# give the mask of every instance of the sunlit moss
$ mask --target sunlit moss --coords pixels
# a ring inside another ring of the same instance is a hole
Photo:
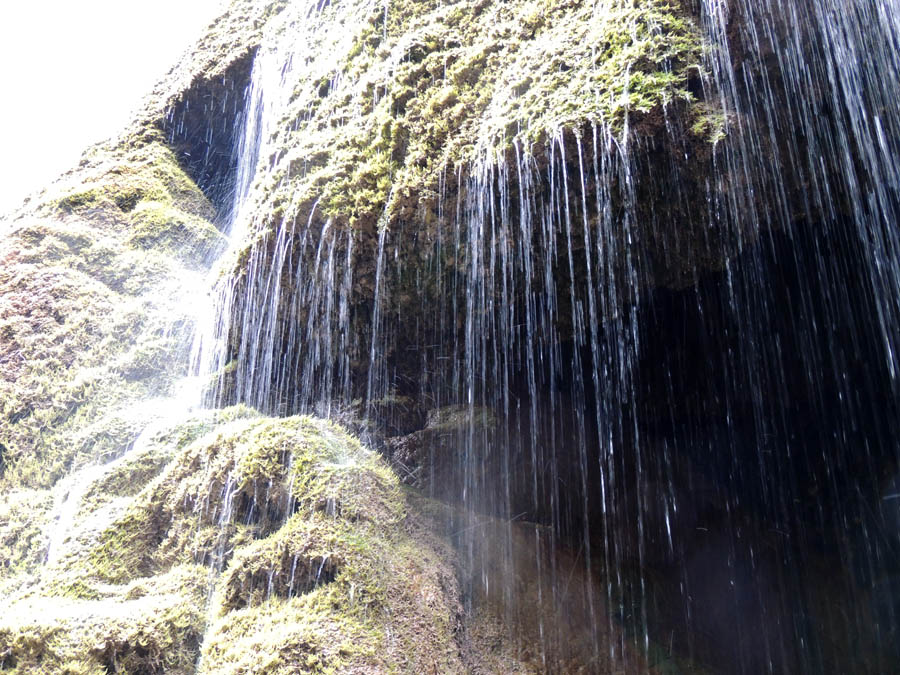
[[[340,21],[344,27],[338,34],[318,30],[312,37],[311,62],[296,78],[294,97],[298,119],[294,130],[280,137],[286,159],[274,170],[283,192],[308,196],[295,215],[303,220],[312,202],[319,199],[322,214],[363,230],[401,220],[430,220],[442,172],[469,164],[490,150],[505,150],[515,141],[527,148],[544,142],[560,128],[581,129],[590,123],[608,127],[621,134],[628,127],[655,134],[660,124],[647,122],[655,111],[670,109],[687,122],[688,133],[694,133],[693,119],[704,115],[688,85],[700,75],[702,39],[691,5],[671,0],[608,0],[592,3],[535,0],[507,3],[466,1],[449,4],[410,0],[389,5],[387,26],[380,6],[362,21],[346,21],[359,7],[329,6],[323,12],[323,23]],[[322,85],[339,74],[335,88]],[[333,72],[338,55],[339,73]]]
[[[87,673],[108,672],[185,673],[193,672],[205,623],[203,612],[206,572],[203,568],[189,566],[175,569],[159,578],[119,589],[115,594],[91,600],[31,597],[6,606],[0,620],[0,669],[23,673]]]
[[[150,202],[144,201],[134,208],[132,215],[134,226],[131,230],[128,241],[129,245],[141,250],[154,248],[161,249],[189,264],[201,264],[222,250],[225,244],[224,238],[209,221],[158,202]]]
[[[407,503],[407,495],[380,458],[333,423],[308,417],[265,419],[244,407],[218,411],[198,412],[170,428],[161,428],[141,447],[100,475],[84,494],[78,526],[59,561],[42,569],[39,583],[26,592],[16,592],[0,625],[0,655],[23,672],[64,672],[67,668],[91,671],[113,664],[142,672],[189,672],[202,645],[201,672],[239,672],[250,664],[264,663],[270,672],[295,672],[299,663],[312,672],[419,670],[436,667],[439,672],[463,672],[457,633],[461,609],[449,550]]]
[[[47,521],[52,504],[52,497],[49,491],[37,490],[12,490],[0,495],[0,579],[13,577],[20,574],[34,572],[43,559],[45,544],[43,527]]]
[[[179,167],[172,153],[156,139],[137,144],[128,136],[117,146],[91,150],[89,162],[46,191],[0,243],[4,265],[0,275],[0,442],[5,447],[3,479],[10,485],[49,486],[74,465],[99,459],[92,449],[108,454],[123,451],[125,444],[113,449],[114,434],[107,434],[101,446],[84,437],[85,431],[111,412],[145,398],[165,394],[185,368],[184,353],[192,311],[181,303],[185,285],[198,283],[193,269],[203,265],[211,251],[221,246],[221,237],[209,221],[214,213],[206,198]]]

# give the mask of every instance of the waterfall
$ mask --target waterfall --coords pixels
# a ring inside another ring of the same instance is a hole
[[[194,367],[197,372],[219,377],[213,391],[207,392],[206,403],[216,405],[236,400],[276,414],[316,410],[327,417],[335,402],[346,402],[349,374],[351,318],[349,299],[352,282],[353,240],[344,232],[332,230],[328,222],[319,220],[316,201],[304,215],[298,212],[305,205],[293,202],[281,206],[276,222],[268,222],[266,212],[254,205],[250,184],[274,180],[272,170],[278,162],[285,134],[290,134],[297,122],[287,119],[293,84],[322,23],[320,15],[328,3],[315,2],[293,6],[295,20],[262,44],[255,58],[248,106],[246,139],[241,147],[233,216],[237,229],[232,235],[233,248],[223,257],[206,332],[195,345]],[[298,355],[302,365],[280,354]],[[356,9],[358,22],[366,11],[364,6]],[[226,378],[232,385],[227,393],[222,388]]]
[[[281,156],[282,144],[307,120],[289,105],[324,6],[297,9],[295,22],[260,48],[254,65],[233,215],[237,228],[215,294],[210,327],[194,350],[198,372],[218,376],[208,404],[244,402],[272,414],[314,412],[351,421],[431,496],[461,507],[452,527],[468,571],[468,599],[497,604],[511,622],[530,627],[545,670],[564,671],[573,660],[593,668],[637,668],[683,657],[725,672],[817,672],[836,667],[884,672],[896,658],[897,614],[897,366],[900,295],[898,53],[898,8],[893,1],[807,2],[701,0],[698,12],[708,45],[698,95],[721,111],[724,135],[707,154],[685,141],[676,110],[663,110],[665,133],[647,138],[631,127],[597,122],[545,129],[541,143],[484,144],[478,159],[442,172],[436,224],[387,221],[353,227],[332,216],[312,158]],[[437,434],[421,467],[401,463],[396,401],[427,402]],[[264,200],[292,179],[313,187],[274,205]],[[327,93],[344,92],[339,74],[315,72]],[[350,23],[382,8],[377,2],[348,8]],[[570,633],[564,623],[567,610],[583,624]],[[388,37],[388,6],[383,4],[383,39]],[[531,574],[535,587],[524,589],[518,580]],[[385,214],[396,195],[386,189]],[[832,608],[821,588],[835,592]]]
[[[182,420],[186,414],[200,406],[204,395],[208,395],[210,377],[220,366],[218,360],[222,345],[215,345],[216,328],[225,318],[225,314],[214,311],[206,301],[208,287],[201,282],[191,286],[182,285],[181,291],[185,296],[184,305],[195,310],[193,342],[184,349],[190,352],[188,374],[172,384],[172,396],[136,402],[126,414],[144,420],[143,428],[130,443],[114,456],[101,457],[67,477],[57,488],[56,502],[46,530],[47,548],[44,560],[46,565],[55,566],[67,552],[66,543],[78,536],[77,528],[82,501],[90,489],[118,466],[144,451],[156,435]],[[232,153],[232,163],[235,168],[234,187],[229,206],[220,217],[218,224],[224,234],[230,236],[230,244],[220,259],[232,258],[246,231],[241,229],[245,222],[242,213],[249,196],[264,135],[266,103],[263,98],[263,91],[279,91],[280,87],[264,83],[263,78],[270,74],[265,59],[260,58],[253,70],[251,81],[242,97],[243,109],[236,117],[231,135],[236,140]],[[167,116],[167,122],[172,125],[171,143],[182,120],[176,121],[171,110]],[[217,279],[221,272],[217,267],[210,274],[210,279]],[[187,281],[197,281],[192,277],[187,277]]]
[[[897,549],[896,515],[880,496],[896,480],[898,285],[900,270],[897,222],[900,180],[897,163],[900,121],[896,106],[898,64],[897,3],[853,2],[794,3],[769,0],[762,2],[703,2],[704,28],[713,47],[708,53],[709,88],[721,101],[729,125],[711,205],[711,225],[724,224],[736,234],[739,265],[728,265],[721,310],[739,348],[722,360],[727,374],[752,388],[748,412],[736,400],[723,407],[728,426],[723,439],[733,458],[727,470],[746,492],[724,496],[735,512],[752,505],[778,534],[782,580],[770,591],[760,589],[754,619],[744,616],[747,633],[758,622],[782,622],[779,630],[744,639],[739,649],[741,669],[821,671],[838,662],[851,669],[890,670],[897,628],[895,566],[889,561]],[[841,619],[822,607],[815,588],[823,547],[842,571],[832,581],[844,607]],[[747,561],[754,574],[768,574],[759,551],[735,534],[731,543],[735,558]],[[866,653],[855,661],[838,647],[834,634],[844,632]],[[755,453],[746,452],[748,438],[754,439]],[[752,457],[757,469],[741,464]],[[747,419],[743,430],[732,421]]]

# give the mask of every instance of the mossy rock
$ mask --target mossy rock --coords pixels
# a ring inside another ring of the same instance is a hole
[[[464,405],[456,405],[433,409],[427,413],[425,429],[436,432],[449,431],[461,431],[473,428],[477,430],[492,429],[497,425],[496,417],[490,409],[482,407],[476,407],[470,408]]]
[[[171,151],[156,136],[137,144],[128,136],[112,147],[92,149],[80,168],[61,179],[30,205],[0,242],[0,257],[5,262],[0,276],[0,442],[5,447],[3,480],[10,486],[49,487],[70,468],[97,460],[85,431],[117,409],[150,397],[170,394],[174,384],[185,372],[193,312],[182,300],[201,283],[200,271],[213,251],[222,248],[223,238],[210,222],[216,215],[205,196],[182,170]],[[112,449],[100,444],[97,452],[109,453]]]
[[[19,575],[34,572],[43,560],[45,541],[43,528],[51,511],[53,500],[49,491],[16,489],[0,494],[0,579],[9,579]]]
[[[602,0],[598,3],[552,2],[537,0],[498,3],[464,0],[450,4],[411,0],[385,8],[359,3],[326,4],[316,17],[300,21],[289,8],[267,27],[266,39],[290,30],[305,32],[310,58],[304,69],[291,73],[294,96],[284,115],[294,122],[278,133],[279,158],[262,181],[268,223],[286,220],[306,221],[316,203],[322,216],[363,230],[417,220],[432,226],[442,181],[454,181],[453,173],[518,146],[527,153],[565,129],[580,130],[593,123],[621,135],[626,130],[652,136],[663,128],[666,114],[684,120],[687,133],[716,140],[721,127],[710,128],[715,109],[696,98],[694,83],[701,78],[703,39],[692,5],[678,0]]]
[[[193,672],[199,658],[199,672],[378,672],[465,672],[461,643],[462,610],[451,549],[411,503],[382,459],[334,423],[309,417],[265,418],[242,406],[220,411],[197,411],[170,425],[157,425],[135,449],[91,476],[77,504],[69,504],[79,518],[63,552],[43,567],[31,568],[40,581],[22,579],[0,624],[0,660],[22,672]],[[26,494],[16,503],[31,504]]]
[[[190,265],[200,265],[213,258],[224,249],[226,241],[224,237],[208,220],[188,214],[180,210],[158,202],[143,202],[133,210],[132,215],[135,224],[131,231],[127,244],[140,250],[160,249]]]
[[[187,566],[175,569],[150,582],[121,589],[117,596],[92,601],[39,597],[25,599],[6,607],[0,622],[0,669],[26,674],[119,672],[162,673],[193,673],[205,623],[203,612],[207,575],[204,568]]]
[[[311,515],[330,501],[338,505],[343,518],[353,520],[376,520],[386,523],[398,520],[401,506],[391,496],[396,478],[375,457],[339,428],[327,422],[305,418],[278,420],[251,417],[222,424],[184,448],[158,479],[142,493],[120,523],[103,535],[101,546],[93,555],[99,571],[107,581],[120,582],[159,567],[194,560],[222,564],[222,551],[232,549],[236,540],[264,537],[278,529],[289,515],[301,511]],[[209,502],[216,494],[223,503]]]

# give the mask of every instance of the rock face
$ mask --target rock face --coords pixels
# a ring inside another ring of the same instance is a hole
[[[455,312],[453,320],[462,323],[466,286],[491,272],[476,259],[495,260],[516,289],[506,301],[522,314],[525,278],[544,265],[542,247],[566,249],[563,210],[578,234],[571,270],[561,259],[552,263],[552,283],[534,272],[535,293],[569,303],[569,287],[588,280],[593,245],[583,237],[610,236],[610,281],[618,287],[610,301],[618,305],[634,297],[634,286],[687,283],[696,266],[722,267],[721,233],[701,227],[683,203],[702,200],[703,179],[716,143],[724,132],[724,116],[703,99],[702,38],[691,3],[606,1],[596,3],[534,2],[379,3],[359,1],[312,5],[291,2],[263,28],[253,71],[268,118],[248,220],[252,234],[233,262],[238,273],[219,304],[232,321],[219,338],[228,345],[218,357],[220,367],[234,363],[236,391],[224,391],[224,401],[242,400],[270,410],[301,410],[326,397],[345,401],[417,394],[401,382],[419,380],[422,360],[409,355],[440,342],[457,344],[440,358],[461,359],[465,338],[463,325],[432,325],[431,311]],[[611,211],[634,210],[628,230],[618,232],[599,202],[608,198]],[[688,168],[677,181],[650,160],[674,156]],[[483,298],[503,303],[500,278],[484,278]],[[565,340],[572,336],[571,310],[562,306],[554,320]],[[630,142],[654,149],[652,155],[631,160]],[[558,198],[567,190],[579,195],[564,205]],[[273,359],[289,366],[272,369]]]
[[[200,285],[208,254],[222,246],[222,237],[210,223],[214,213],[207,199],[177,164],[173,152],[157,139],[128,137],[115,149],[98,148],[86,154],[81,167],[45,193],[15,222],[1,241],[3,263],[0,296],[2,391],[0,422],[7,477],[30,487],[48,487],[72,467],[128,444],[137,435],[136,424],[129,424],[127,409],[132,403],[169,393],[171,383],[184,367],[175,356],[186,341],[191,309],[176,302]]]
[[[593,649],[589,633],[571,655],[530,645],[542,631],[531,619],[517,638],[502,620],[520,612],[504,597],[483,597],[473,613],[470,602],[483,591],[458,581],[482,575],[501,589],[511,572],[507,547],[482,546],[461,563],[450,541],[473,553],[469,518],[404,491],[388,466],[340,428],[311,417],[264,417],[243,406],[186,415],[177,398],[197,317],[188,301],[203,302],[205,272],[228,243],[221,232],[232,219],[245,159],[238,151],[257,95],[261,111],[256,181],[245,206],[246,236],[224,265],[222,352],[215,363],[219,405],[241,400],[284,416],[326,401],[383,449],[407,482],[453,502],[468,480],[454,472],[471,419],[481,433],[495,428],[493,413],[428,398],[401,383],[415,371],[403,348],[436,336],[437,327],[418,332],[405,322],[428,303],[447,304],[442,282],[470,274],[475,264],[448,246],[454,228],[447,216],[470,202],[488,174],[518,166],[516,193],[525,196],[531,176],[558,169],[577,175],[579,161],[596,160],[602,144],[635,137],[665,149],[682,142],[704,163],[723,130],[721,116],[699,99],[702,40],[690,2],[426,2],[237,0],[154,92],[126,133],[87,152],[79,166],[30,202],[6,226],[0,248],[0,587],[8,603],[0,623],[0,670],[19,672],[534,672],[548,667],[645,669],[641,656]],[[519,585],[528,598],[547,587],[553,552],[519,567]],[[640,282],[668,283],[680,274],[664,264]],[[596,228],[603,215],[592,205],[575,215]],[[439,340],[464,340],[461,325],[447,325]],[[249,340],[266,321],[272,327],[264,343]],[[611,623],[606,638],[618,644],[624,639]],[[273,360],[290,364],[277,375],[269,366]],[[516,540],[529,541],[533,531],[526,525]],[[258,270],[274,270],[262,286]],[[291,274],[306,264],[312,275]],[[560,621],[560,605],[546,614]]]
[[[5,595],[9,601],[0,624],[0,664],[17,672],[245,672],[375,672],[391,670],[461,672],[462,609],[450,551],[410,509],[396,478],[377,456],[333,424],[305,417],[265,419],[245,408],[195,414],[159,431],[92,480],[78,502],[68,504],[77,515],[61,553],[48,562],[38,577]]]

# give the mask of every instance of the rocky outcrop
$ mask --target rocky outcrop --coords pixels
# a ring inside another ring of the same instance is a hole
[[[230,320],[219,339],[227,343],[219,365],[234,364],[234,386],[223,391],[224,402],[246,401],[268,410],[297,410],[315,404],[323,390],[347,406],[356,398],[409,397],[434,344],[448,345],[436,359],[463,359],[466,303],[474,294],[489,307],[511,305],[517,316],[526,312],[523,288],[532,283],[538,304],[560,305],[547,330],[572,339],[577,302],[587,305],[585,288],[596,264],[603,269],[603,322],[614,319],[640,292],[655,285],[683,286],[694,281],[697,268],[722,268],[729,234],[708,226],[692,210],[704,201],[713,154],[727,127],[724,115],[704,95],[703,41],[693,3],[642,1],[489,3],[470,1],[435,6],[427,2],[378,3],[359,1],[289,5],[264,27],[254,62],[269,120],[248,212],[250,234],[232,260],[233,279],[220,304]],[[432,310],[455,321],[433,326]],[[517,291],[504,299],[502,275]],[[568,261],[551,251],[568,251]]]
[[[409,503],[396,478],[378,457],[332,423],[305,417],[270,419],[241,408],[193,415],[158,430],[146,443],[91,477],[79,501],[67,504],[77,515],[60,551],[38,572],[4,594],[8,600],[0,625],[0,669],[28,673],[111,671],[147,673],[306,672],[464,671],[462,609],[451,551]]]
[[[48,488],[69,469],[125,447],[137,434],[140,425],[127,424],[128,407],[138,401],[171,393],[172,382],[185,371],[184,350],[194,310],[179,301],[200,289],[209,253],[221,248],[223,238],[211,224],[214,213],[208,200],[180,168],[172,151],[159,140],[125,138],[116,150],[97,148],[86,154],[81,167],[48,190],[10,226],[0,244],[3,267],[0,277],[0,393],[0,436],[4,449],[5,478],[14,484]]]

